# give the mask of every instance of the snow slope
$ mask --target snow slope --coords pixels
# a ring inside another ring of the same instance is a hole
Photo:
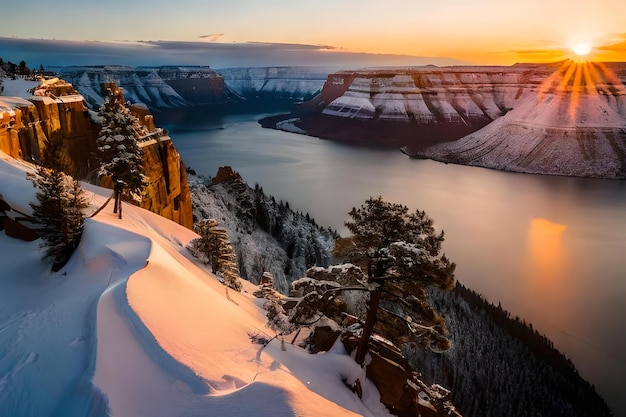
[[[0,232],[0,416],[158,416],[347,416],[351,415],[384,416],[389,415],[378,399],[378,393],[370,381],[364,381],[365,393],[363,402],[345,386],[342,380],[350,381],[363,376],[362,371],[340,346],[324,354],[310,355],[299,348],[274,339],[267,347],[251,343],[249,335],[274,336],[265,325],[265,317],[259,301],[252,296],[253,286],[245,281],[242,294],[229,290],[201,265],[190,259],[184,246],[196,236],[193,232],[143,209],[125,204],[123,220],[118,220],[108,207],[87,221],[80,247],[67,265],[57,273],[49,273],[49,264],[41,262],[38,241],[28,243],[13,239]],[[0,153],[0,193],[11,206],[27,213],[35,191],[24,175],[33,168]],[[87,185],[91,213],[107,199],[109,190]]]

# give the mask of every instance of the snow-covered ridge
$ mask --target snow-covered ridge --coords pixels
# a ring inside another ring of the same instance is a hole
[[[437,123],[456,123],[469,125],[478,121],[491,122],[517,106],[519,98],[525,93],[538,91],[541,85],[559,69],[559,64],[545,65],[517,65],[509,67],[436,67],[432,66],[409,68],[383,69],[368,69],[356,71],[340,71],[329,75],[319,100],[323,106],[322,115],[359,120],[391,121],[422,124]],[[613,72],[614,76],[602,75],[598,88],[615,97],[623,93],[612,89],[613,84],[626,82],[626,71],[622,64],[589,64],[590,72]]]
[[[290,114],[268,118],[261,121],[262,126],[299,132],[327,139],[399,147],[412,156],[521,172],[608,178],[626,178],[626,132],[626,63],[580,63],[564,61],[552,64],[528,64],[505,67],[424,67],[341,71],[330,74],[320,94],[312,100],[303,103]]]
[[[300,121],[292,124],[313,136],[357,143],[369,143],[398,147],[406,145],[417,137],[425,145],[460,138],[486,125],[509,111],[523,91],[535,89],[538,84],[532,72],[536,70],[536,66],[493,67],[446,67],[426,66],[424,67],[368,69],[352,71],[343,70],[329,75],[319,95],[298,107],[288,118],[301,117]],[[282,128],[273,120],[262,124],[269,127]]]
[[[215,218],[221,226],[226,228],[232,245],[237,254],[240,272],[243,277],[253,282],[259,282],[262,274],[267,271],[273,275],[275,288],[281,292],[288,293],[291,282],[304,276],[308,268],[314,266],[328,266],[336,237],[335,232],[318,226],[307,214],[293,212],[286,204],[276,202],[273,197],[265,195],[260,188],[252,188],[241,179],[228,180],[213,184],[205,178],[190,175],[189,179],[194,215],[198,219]]]

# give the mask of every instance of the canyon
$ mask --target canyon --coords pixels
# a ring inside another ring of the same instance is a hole
[[[262,119],[262,126],[357,144],[398,147],[410,156],[519,172],[605,178],[626,178],[625,158],[626,152],[626,63],[580,63],[565,61],[551,64],[519,64],[508,67],[426,67],[340,71],[329,75],[319,95],[297,106],[291,113]]]
[[[243,106],[265,100],[274,100],[301,101],[311,98],[320,91],[326,80],[328,74],[337,68],[313,67],[273,67],[251,68],[228,68],[215,70],[208,66],[161,66],[155,67],[93,66],[86,67],[70,66],[51,68],[55,73],[75,86],[91,107],[98,108],[104,101],[101,91],[103,83],[111,81],[124,88],[126,98],[133,103],[144,102],[152,111],[203,106],[211,106],[215,108],[222,108],[230,106]]]

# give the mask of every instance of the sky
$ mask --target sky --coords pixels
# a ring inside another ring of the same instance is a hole
[[[593,47],[589,58],[606,61],[626,61],[626,28],[623,24],[626,13],[626,2],[622,0],[473,0],[420,1],[416,0],[375,1],[283,0],[264,2],[248,0],[213,1],[201,0],[186,0],[159,2],[144,0],[66,0],[52,3],[48,0],[30,0],[26,2],[12,2],[8,12],[0,15],[0,56],[8,59],[21,52],[35,64],[59,65],[58,61],[73,58],[77,65],[93,64],[152,65],[161,63],[168,64],[210,65],[215,67],[263,65],[271,61],[278,65],[397,65],[450,64],[511,65],[518,62],[552,62],[572,57],[572,46],[584,42]]]

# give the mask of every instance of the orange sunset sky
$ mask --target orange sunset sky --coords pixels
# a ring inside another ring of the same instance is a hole
[[[31,0],[27,2],[14,2],[0,18],[0,44],[8,39],[43,39],[111,42],[150,41],[205,42],[224,46],[257,43],[310,45],[327,52],[385,54],[450,58],[458,63],[485,65],[509,65],[519,62],[551,62],[571,57],[574,44],[586,43],[592,46],[590,59],[606,61],[626,61],[626,0],[566,0],[460,0],[332,1],[328,0],[306,1],[282,0],[261,2],[249,0],[212,1],[190,0],[159,2],[144,0],[111,0],[107,1],[77,0],[50,2],[46,0]]]

